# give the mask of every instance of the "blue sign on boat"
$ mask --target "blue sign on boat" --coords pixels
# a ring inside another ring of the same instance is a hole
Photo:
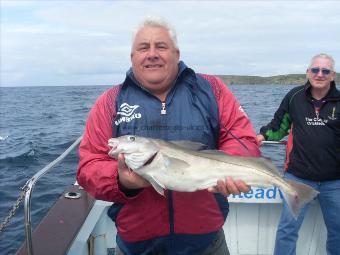
[[[227,198],[229,202],[248,203],[281,203],[283,198],[283,197],[280,190],[276,187],[264,188],[252,187],[250,191],[247,193],[242,193],[238,195],[231,195]]]

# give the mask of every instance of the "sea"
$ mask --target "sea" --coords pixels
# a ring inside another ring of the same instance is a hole
[[[20,194],[22,188],[28,179],[61,154],[83,133],[87,116],[97,97],[111,86],[42,86],[40,87],[0,87],[0,225],[4,221]],[[64,161],[39,180],[33,191],[31,209],[32,223],[34,229],[67,186],[72,185],[75,181],[78,159],[77,150],[74,150]],[[229,87],[239,101],[252,122],[256,131],[259,132],[260,127],[270,121],[285,94],[294,87],[291,85],[230,85]],[[11,219],[10,223],[0,234],[0,255],[14,254],[21,245],[24,239],[24,222],[23,205],[21,205]],[[263,156],[270,158],[281,170],[283,167],[285,148],[281,145],[265,145],[261,148]]]

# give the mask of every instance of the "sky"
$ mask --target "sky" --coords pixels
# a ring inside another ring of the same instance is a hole
[[[164,17],[176,28],[182,61],[199,73],[234,75],[251,75],[268,76],[295,73],[304,73],[312,56],[324,52],[333,56],[336,61],[340,61],[340,1],[279,1],[275,0],[247,1],[140,1],[50,0],[30,1],[0,0],[1,13],[0,42],[0,86],[55,86],[78,85],[108,85],[121,83],[124,79],[126,72],[131,66],[130,55],[132,32],[138,23],[147,15]]]

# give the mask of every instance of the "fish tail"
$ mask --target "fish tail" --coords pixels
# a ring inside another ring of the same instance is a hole
[[[293,189],[293,192],[288,192],[286,191],[282,192],[285,199],[295,219],[297,219],[297,218],[302,207],[306,204],[313,200],[319,193],[318,191],[308,185],[291,180],[289,180],[285,179],[286,183],[287,181]]]

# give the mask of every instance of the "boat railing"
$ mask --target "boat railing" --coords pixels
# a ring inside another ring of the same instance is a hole
[[[32,241],[32,237],[31,214],[31,198],[33,191],[34,187],[38,180],[48,172],[62,161],[63,161],[66,156],[78,146],[82,138],[82,136],[81,136],[70,146],[57,158],[35,174],[26,184],[27,186],[24,203],[25,234],[26,238],[27,254],[29,255],[33,255],[34,253]]]
[[[287,141],[283,140],[279,140],[281,141],[262,141],[261,143],[264,145],[271,145],[269,144],[278,145],[286,145],[287,143]]]

